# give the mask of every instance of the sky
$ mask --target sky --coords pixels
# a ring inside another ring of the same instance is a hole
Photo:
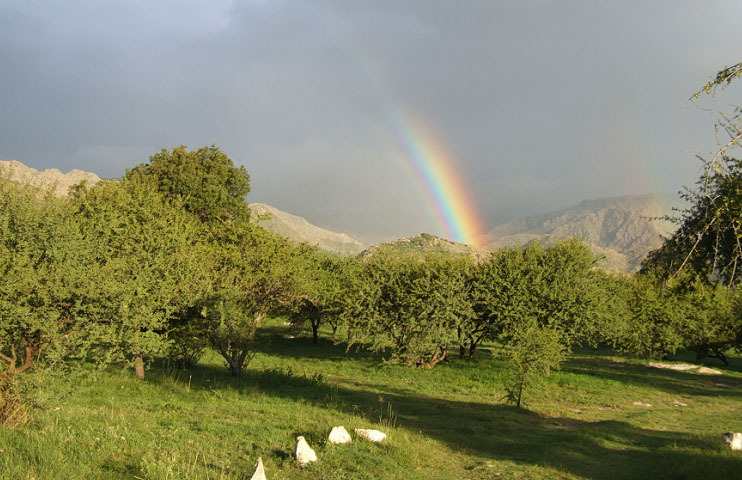
[[[321,226],[355,235],[368,243],[425,231],[446,236],[425,185],[410,158],[423,130],[435,142],[466,195],[466,203],[485,228],[509,219],[555,210],[589,198],[675,191],[696,181],[699,164],[693,153],[714,149],[714,116],[687,100],[722,67],[742,61],[742,1],[655,1],[545,0],[497,1],[383,0],[369,1],[315,0],[181,0],[80,1],[0,0],[0,160],[15,159],[37,169],[89,170],[103,177],[117,177],[165,147],[217,145],[250,173],[252,189],[247,202],[264,202]],[[719,102],[741,104],[729,91]]]

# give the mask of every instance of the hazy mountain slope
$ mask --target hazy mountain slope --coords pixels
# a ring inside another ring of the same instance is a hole
[[[414,236],[383,243],[372,246],[362,252],[361,256],[367,256],[371,255],[380,248],[387,248],[399,253],[403,254],[415,252],[424,254],[429,253],[435,253],[455,255],[467,255],[479,260],[490,254],[486,251],[473,246],[454,242],[436,236],[428,233],[423,233]]]
[[[20,183],[29,184],[41,188],[53,187],[55,195],[60,196],[68,195],[68,188],[85,180],[90,186],[101,180],[96,174],[79,170],[74,170],[64,173],[57,169],[47,169],[43,171],[39,171],[13,159],[9,161],[0,161],[0,176],[8,175],[8,179]]]
[[[287,213],[265,204],[259,203],[251,203],[250,207],[257,219],[258,224],[272,232],[286,237],[297,242],[305,242],[311,245],[315,245],[322,250],[345,255],[356,255],[362,251],[364,247],[361,243],[346,234],[332,232],[311,224],[304,218]]]
[[[672,213],[672,208],[680,203],[674,196],[667,194],[652,194],[648,195],[615,197],[586,200],[575,206],[544,214],[533,216],[496,226],[489,231],[480,241],[489,250],[512,245],[524,245],[534,241],[550,244],[562,238],[575,237],[583,239],[598,254],[606,257],[603,261],[603,266],[610,269],[629,271],[636,270],[647,253],[661,245],[663,237],[673,232],[673,225],[663,220],[649,220]]]

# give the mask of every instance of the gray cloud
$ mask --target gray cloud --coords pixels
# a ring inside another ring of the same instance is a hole
[[[709,115],[686,104],[686,99],[720,67],[739,61],[739,2],[639,2],[537,1],[519,2],[377,1],[129,2],[93,1],[62,4],[11,0],[0,5],[0,159],[18,159],[36,168],[85,169],[112,178],[162,148],[216,144],[251,173],[254,188],[249,200],[269,203],[329,227],[378,238],[437,230],[415,180],[404,165],[403,152],[390,121],[399,109],[416,113],[449,149],[487,221],[544,211],[591,197],[676,189],[694,181],[697,165],[689,150],[713,147],[713,130]]]

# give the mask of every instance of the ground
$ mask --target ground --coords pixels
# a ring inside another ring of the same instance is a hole
[[[302,336],[295,337],[278,322],[260,331],[256,354],[243,378],[232,380],[216,354],[210,353],[192,370],[171,369],[163,359],[152,364],[145,382],[136,382],[131,371],[116,368],[100,371],[89,367],[63,372],[34,372],[27,378],[44,384],[33,396],[32,424],[19,430],[0,429],[0,478],[35,479],[101,478],[122,479],[249,479],[258,456],[263,458],[268,479],[535,479],[742,478],[742,452],[733,452],[720,441],[722,432],[742,430],[739,408],[742,397],[742,360],[735,358],[727,369],[709,359],[708,364],[725,372],[716,376],[648,367],[648,360],[616,356],[605,351],[583,350],[575,353],[560,372],[554,372],[541,386],[526,392],[527,410],[504,405],[501,378],[504,366],[494,345],[486,346],[473,361],[454,359],[431,370],[381,365],[379,358],[362,352],[346,353],[343,345],[333,345],[326,334],[318,346]],[[326,441],[332,426],[382,429],[390,438],[378,446],[357,438],[349,445],[333,445]],[[297,435],[304,435],[319,457],[318,463],[300,469],[291,455]]]

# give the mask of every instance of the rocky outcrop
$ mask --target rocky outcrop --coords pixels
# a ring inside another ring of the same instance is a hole
[[[31,185],[42,189],[51,188],[56,196],[63,196],[67,195],[70,187],[84,181],[89,185],[93,185],[101,180],[96,174],[79,170],[74,170],[64,173],[57,169],[48,169],[41,171],[35,169],[27,166],[20,162],[13,160],[9,161],[0,161],[0,178],[6,177],[8,179],[15,182]]]
[[[457,256],[470,256],[478,261],[489,256],[489,252],[470,245],[463,244],[444,239],[428,233],[422,233],[411,237],[403,238],[396,240],[375,245],[368,248],[361,253],[361,257],[367,257],[372,255],[381,248],[401,254],[419,253],[420,254],[441,254]]]

